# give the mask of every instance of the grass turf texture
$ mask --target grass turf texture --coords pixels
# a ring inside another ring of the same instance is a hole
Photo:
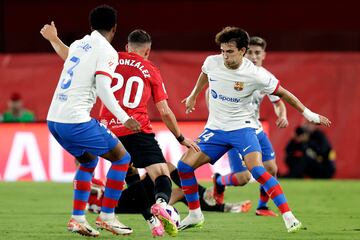
[[[281,217],[257,217],[254,213],[257,204],[258,190],[258,183],[253,183],[241,188],[231,187],[227,188],[225,201],[234,202],[249,199],[253,202],[253,208],[247,214],[223,213],[213,213],[205,212],[205,223],[203,229],[191,229],[179,232],[178,238],[196,240],[207,239],[257,239],[299,239],[303,240],[348,239],[360,239],[360,210],[359,206],[360,198],[360,181],[321,181],[309,180],[301,181],[281,179],[281,183],[291,207],[299,220],[303,222],[304,229],[296,233],[287,233]],[[16,182],[12,183],[0,182],[0,225],[1,239],[9,240],[32,239],[83,239],[86,238],[66,231],[66,224],[71,214],[72,198],[72,185],[68,183],[50,183]],[[139,214],[120,214],[119,219],[134,229],[134,233],[128,237],[114,236],[109,232],[101,231],[100,239],[153,239],[146,223]],[[174,206],[179,210],[182,218],[186,216],[187,210],[181,202]],[[87,214],[88,221],[94,226],[96,215],[92,214]],[[277,211],[272,202],[270,208]],[[167,236],[161,239],[174,239]]]

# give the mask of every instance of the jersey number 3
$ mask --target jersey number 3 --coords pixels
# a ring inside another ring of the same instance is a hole
[[[66,77],[62,79],[61,83],[61,87],[62,89],[66,89],[70,87],[72,80],[74,72],[73,71],[76,66],[80,63],[80,59],[78,57],[72,56],[70,60],[72,64],[72,66],[68,68],[67,72]]]
[[[142,96],[144,87],[144,83],[142,79],[140,77],[136,76],[132,76],[126,81],[124,94],[123,99],[123,104],[124,106],[132,109],[137,107],[140,103]],[[117,83],[112,87],[112,91],[115,92],[121,89],[124,85],[124,78],[121,74],[117,73],[114,73],[114,79],[116,78],[117,79]],[[138,85],[135,96],[132,102],[130,102],[131,93],[133,86],[134,83],[137,83]]]

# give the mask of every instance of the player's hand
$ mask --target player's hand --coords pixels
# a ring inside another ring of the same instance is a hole
[[[186,147],[191,149],[195,151],[195,152],[199,152],[200,150],[199,146],[192,140],[187,138],[186,138],[181,142],[180,143],[181,145],[186,146]]]
[[[57,29],[56,29],[54,21],[52,21],[50,25],[46,23],[40,31],[41,35],[46,39],[51,42],[52,41],[54,41],[57,37]]]
[[[141,131],[141,127],[140,123],[136,120],[132,118],[128,119],[124,124],[124,126],[131,130],[132,131],[136,133]]]
[[[279,117],[276,121],[276,126],[279,128],[285,128],[289,125],[288,121],[286,117]]]
[[[185,103],[186,110],[185,112],[186,114],[190,113],[195,110],[196,98],[191,96],[188,96],[188,97],[182,100],[181,103]]]
[[[331,121],[327,118],[326,117],[319,114],[320,119],[320,123],[319,124],[323,126],[330,127],[331,123]]]

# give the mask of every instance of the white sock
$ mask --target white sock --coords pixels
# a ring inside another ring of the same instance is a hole
[[[72,215],[71,219],[72,218],[74,219],[78,222],[85,222],[86,220],[85,215]]]
[[[100,216],[102,220],[106,221],[107,220],[113,219],[115,217],[115,213],[110,213],[100,212]]]
[[[158,221],[155,216],[152,216],[148,221],[147,219],[148,225],[149,223],[150,228],[154,227],[158,225]]]
[[[165,200],[166,199],[164,199],[160,197],[161,198],[156,199],[156,202],[158,205],[159,203],[162,208],[166,208],[167,204]]]
[[[286,221],[287,221],[295,219],[295,217],[291,211],[287,211],[289,212],[284,212],[286,213],[282,214],[282,216],[285,222]]]
[[[197,218],[201,217],[202,215],[202,213],[201,208],[196,208],[198,209],[189,210],[189,215],[194,217]]]

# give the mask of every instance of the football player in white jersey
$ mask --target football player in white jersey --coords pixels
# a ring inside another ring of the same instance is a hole
[[[98,160],[98,155],[112,162],[108,172],[102,209],[100,214],[96,220],[96,224],[98,228],[107,230],[115,234],[127,235],[132,233],[132,229],[122,224],[115,216],[114,210],[123,188],[126,174],[130,160],[130,156],[117,138],[103,125],[89,116],[97,95],[109,110],[128,128],[135,132],[140,131],[140,124],[125,113],[118,104],[111,90],[111,83],[113,74],[118,61],[118,55],[115,49],[110,44],[116,31],[117,13],[111,6],[102,5],[92,10],[90,14],[90,21],[92,33],[71,44],[63,69],[50,106],[47,118],[49,130],[60,145],[75,157],[80,163],[74,179],[74,196],[72,216],[67,226],[68,230],[82,235],[98,237],[99,232],[90,226],[85,217],[85,209],[90,193],[91,179]]]
[[[262,186],[277,206],[281,213],[288,232],[292,232],[301,229],[301,224],[292,213],[280,185],[276,179],[264,169],[262,162],[261,148],[255,132],[258,126],[252,102],[252,94],[257,90],[264,94],[272,94],[280,97],[305,116],[309,121],[326,126],[330,126],[331,122],[325,117],[311,111],[307,108],[291,93],[282,87],[277,79],[262,68],[258,68],[249,60],[244,57],[248,47],[249,37],[246,31],[236,27],[226,27],[216,35],[215,41],[220,46],[221,54],[207,57],[202,67],[202,71],[193,90],[189,96],[183,100],[186,106],[186,114],[195,110],[196,98],[208,83],[210,95],[209,104],[209,116],[204,132],[198,137],[201,152],[187,151],[178,163],[178,169],[183,189],[189,208],[189,214],[180,224],[180,230],[203,226],[204,218],[200,208],[197,181],[194,173],[195,169],[206,163],[214,163],[231,148],[235,148],[243,155],[245,163],[252,175]]]
[[[253,103],[256,117],[259,126],[256,132],[261,147],[262,155],[262,161],[265,168],[271,175],[276,177],[277,173],[277,165],[275,161],[275,153],[271,143],[268,137],[264,131],[260,119],[260,105],[265,96],[267,96],[273,104],[274,110],[277,116],[276,125],[280,128],[284,128],[288,126],[288,122],[286,114],[286,107],[280,97],[274,95],[265,95],[259,91],[255,91],[253,94]],[[224,201],[224,194],[225,186],[243,186],[250,180],[251,174],[244,165],[241,156],[242,155],[236,148],[232,148],[228,153],[229,163],[231,169],[231,173],[227,175],[222,175],[215,173],[213,177],[214,184],[213,195],[218,205]],[[250,38],[249,47],[246,53],[245,57],[253,62],[257,66],[261,68],[266,55],[265,48],[266,50],[266,41],[259,37],[254,36]],[[277,214],[268,208],[267,204],[269,199],[269,197],[263,187],[260,187],[260,196],[256,212],[256,215],[261,216],[277,216]],[[206,93],[208,102],[208,90]]]

